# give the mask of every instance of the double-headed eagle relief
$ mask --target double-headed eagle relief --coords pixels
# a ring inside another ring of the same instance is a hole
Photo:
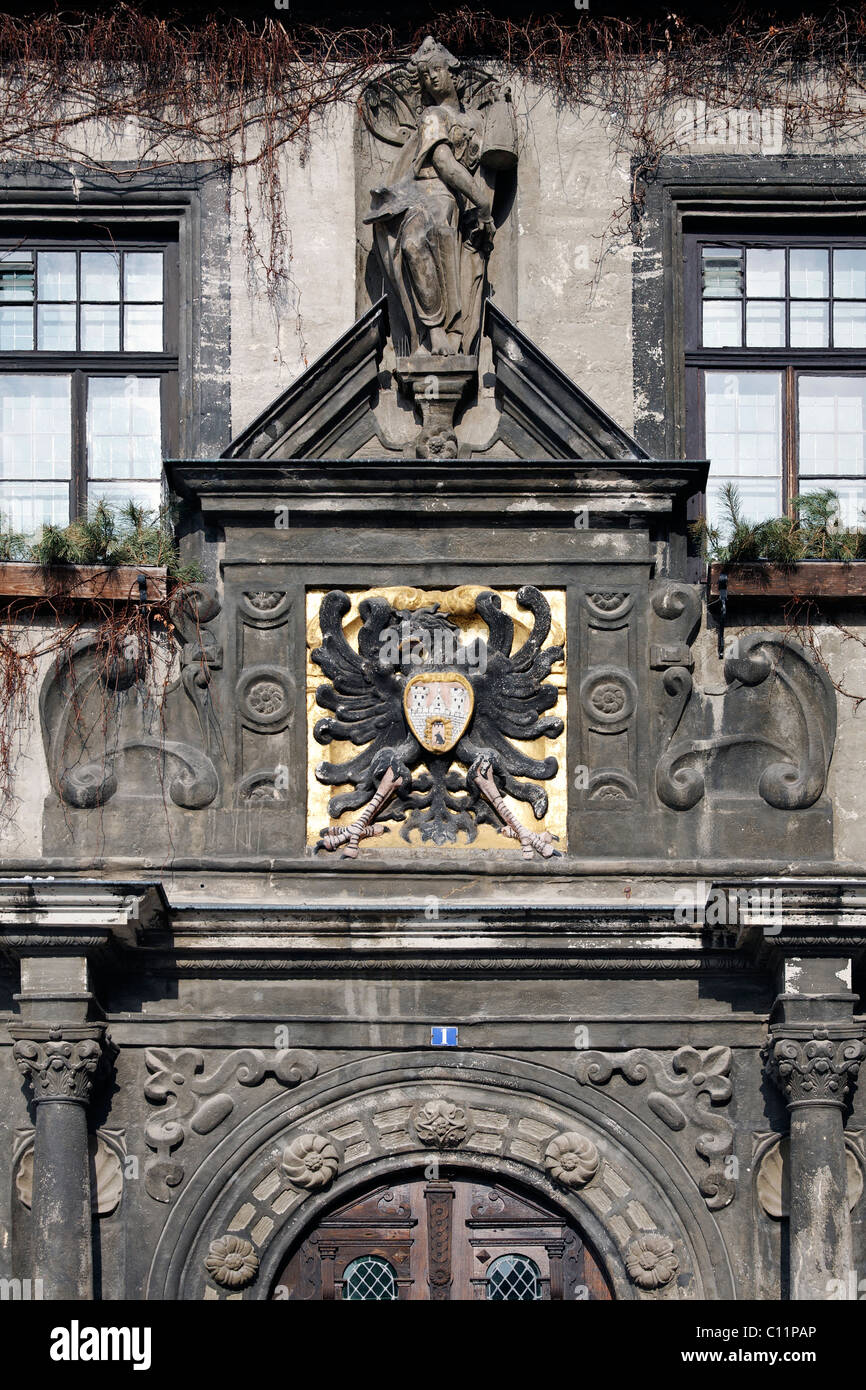
[[[524,643],[514,652],[514,620],[502,609],[500,596],[488,591],[478,594],[474,604],[489,633],[465,643],[459,626],[434,605],[410,611],[395,608],[382,596],[362,600],[356,650],[348,641],[342,623],[351,606],[348,594],[336,589],[323,597],[318,615],[323,640],[311,657],[329,679],[317,689],[317,703],[332,713],[315,724],[314,737],[322,744],[345,739],[363,750],[345,762],[320,762],[315,777],[324,784],[351,787],[329,800],[332,817],[359,809],[351,824],[325,827],[316,848],[334,851],[343,846],[344,857],[356,858],[360,840],[386,833],[387,821],[402,822],[401,835],[408,843],[413,832],[436,844],[456,843],[461,832],[471,844],[483,823],[519,842],[525,859],[554,856],[553,835],[528,829],[508,805],[505,796],[528,803],[538,821],[547,813],[548,795],[539,782],[555,778],[559,765],[557,757],[533,758],[515,744],[562,734],[563,720],[544,713],[555,705],[560,691],[545,679],[563,655],[562,645],[548,644],[552,611],[540,590],[527,586],[518,590],[517,604],[531,614],[533,624]]]
[[[361,98],[361,112],[374,137],[400,148],[388,171],[387,181],[373,188],[366,222],[373,225],[376,245],[385,276],[400,305],[405,323],[397,334],[409,343],[409,356],[421,351],[440,356],[472,355],[476,350],[480,327],[485,267],[494,239],[493,201],[497,172],[516,164],[516,132],[509,91],[488,74],[462,65],[448,50],[428,36],[405,68],[394,69],[367,86]]]

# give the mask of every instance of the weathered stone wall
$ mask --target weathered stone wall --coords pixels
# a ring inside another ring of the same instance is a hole
[[[412,1107],[455,1088],[483,1120],[458,1157],[491,1174],[502,1157],[525,1182],[543,1184],[546,1125],[587,1124],[615,1169],[614,1130],[619,1121],[631,1127],[627,1182],[617,1167],[607,1191],[623,1201],[623,1222],[669,1223],[671,1240],[706,1238],[704,1266],[681,1247],[682,1294],[774,1298],[785,1293],[783,1224],[764,1213],[756,1191],[756,1147],[788,1127],[781,1097],[762,1080],[761,1049],[777,984],[771,964],[735,951],[736,930],[707,939],[701,925],[676,923],[670,902],[695,876],[640,872],[633,841],[617,844],[607,872],[597,853],[589,874],[577,835],[570,839],[568,872],[519,874],[520,862],[500,852],[480,869],[434,851],[390,874],[386,854],[349,879],[346,865],[306,867],[299,836],[292,873],[271,869],[283,824],[300,825],[306,773],[305,735],[300,720],[292,734],[294,803],[260,810],[265,863],[228,872],[195,864],[218,845],[246,861],[258,848],[253,814],[172,807],[172,851],[160,843],[165,809],[155,792],[124,820],[123,806],[73,814],[78,837],[64,847],[66,873],[159,878],[164,883],[189,960],[177,968],[168,931],[161,941],[162,958],[101,956],[93,983],[118,1049],[114,1095],[95,1101],[91,1119],[130,1160],[120,1202],[98,1219],[102,1293],[143,1298],[163,1230],[163,1286],[190,1297],[221,1296],[204,1278],[200,1247],[171,1265],[197,1191],[214,1200],[214,1215],[187,1229],[199,1246],[230,1228],[251,1233],[275,1265],[279,1230],[302,1230],[306,1208],[271,1180],[281,1146],[302,1122],[342,1133],[340,1182],[422,1168],[427,1155],[412,1129]],[[632,342],[634,288],[661,280],[661,257],[607,236],[612,216],[631,191],[631,166],[593,112],[563,113],[543,93],[517,92],[522,154],[510,234],[514,272],[498,303],[557,365],[629,429],[658,431],[665,421],[657,377],[665,371],[661,341]],[[344,331],[364,305],[356,191],[359,139],[354,113],[342,111],[282,161],[291,243],[290,282],[275,304],[265,294],[263,270],[245,248],[244,189],[236,179],[229,211],[214,199],[200,231],[210,294],[224,309],[208,320],[207,400],[220,399],[224,444]],[[837,698],[838,734],[826,791],[833,807],[835,864],[845,871],[866,868],[864,749],[866,652],[841,630],[866,631],[859,609],[837,609],[838,626],[819,622],[812,633],[789,633],[781,609],[736,607],[727,628],[730,640],[759,628],[814,641],[830,672],[856,698]],[[697,1148],[701,1117],[679,1096],[686,1117],[647,1103],[654,1081],[577,1079],[578,1053],[651,1050],[668,1101],[675,1050],[733,1049],[722,1066],[733,1094],[716,1107],[725,1143],[711,1158]],[[50,876],[66,821],[56,804],[43,839],[43,814],[50,783],[34,691],[31,731],[18,760],[14,818],[0,827],[0,856],[7,872]],[[3,1038],[0,1058],[0,1278],[27,1273],[11,1259],[13,1225],[21,1260],[29,1221],[13,1190],[14,1133],[28,1124],[21,1077]],[[589,940],[575,969],[573,913],[592,903],[599,933],[616,909],[655,904],[664,926],[616,922],[621,942],[603,962]],[[753,126],[710,127],[698,120],[681,125],[693,153],[741,157],[756,180],[762,176]],[[469,913],[462,960],[420,958],[411,936],[435,927],[438,908]],[[361,937],[375,929],[394,962],[330,968],[285,954],[323,944],[355,962]],[[726,684],[705,608],[693,647],[696,685],[714,699]],[[469,554],[466,540],[448,547],[449,563],[486,585],[485,564],[513,565],[515,537],[499,534],[496,555]],[[315,561],[329,560],[328,583],[338,583],[358,544],[343,524],[321,529]],[[499,939],[471,917],[492,901],[549,916],[537,928],[518,921]],[[458,1019],[472,1074],[428,1046],[431,1022]],[[230,1165],[225,1195],[214,1192],[222,1158],[262,1130],[254,1181]],[[720,1159],[734,1158],[731,1199],[712,1205],[699,1186]],[[283,654],[298,693],[304,690],[303,620],[299,611]],[[250,533],[233,556],[250,565],[274,560],[275,535]],[[0,1019],[16,1016],[17,965],[0,974]],[[376,1117],[399,1110],[407,1139],[387,1150]],[[574,1196],[573,1215],[604,1229],[603,1194],[596,1203]],[[319,893],[321,912],[312,925],[285,915]],[[235,653],[234,608],[218,629],[224,658]],[[854,1213],[855,1269],[865,1257],[862,1201]],[[278,1074],[285,1049],[309,1052],[295,1074]],[[259,236],[267,236],[253,171],[248,191]],[[199,455],[216,453],[217,416],[209,417]],[[858,1145],[866,1114],[860,1094],[848,1126]],[[180,1111],[183,1135],[160,1133],[160,1121]],[[235,954],[221,974],[213,960],[230,937]],[[226,553],[221,536],[206,554],[212,573]],[[779,157],[778,132],[765,122],[765,149]],[[202,1071],[178,1056],[186,1048],[202,1051]],[[485,950],[500,954],[508,967],[474,961]],[[254,917],[240,928],[231,913],[245,904]],[[780,872],[797,872],[797,854],[777,860]],[[712,859],[712,821],[704,805],[705,844]],[[529,538],[537,556],[547,539],[539,526]],[[212,1089],[195,1091],[196,1080],[220,1074]],[[673,852],[662,836],[655,846],[660,862]],[[641,964],[628,963],[626,948],[646,951]],[[743,858],[761,848],[743,835]],[[424,582],[441,582],[436,560]],[[526,557],[521,582],[535,582]],[[249,1296],[267,1293],[265,1275]]]

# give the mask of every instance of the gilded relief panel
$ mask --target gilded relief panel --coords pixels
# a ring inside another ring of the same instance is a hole
[[[479,585],[465,585],[446,590],[391,586],[349,591],[308,590],[306,603],[308,764],[307,844],[354,858],[362,841],[365,855],[380,848],[423,849],[448,845],[473,850],[520,850],[525,858],[550,858],[566,849],[567,816],[565,590],[530,588],[490,591]]]

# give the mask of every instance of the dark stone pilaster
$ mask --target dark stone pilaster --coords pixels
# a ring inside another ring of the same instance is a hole
[[[785,962],[785,991],[777,1000],[765,1055],[767,1072],[784,1097],[790,1114],[790,1287],[793,1300],[827,1300],[849,1290],[853,1263],[843,1114],[865,1050],[861,1030],[852,1022],[855,997],[850,991],[850,962],[842,960],[789,960]]]
[[[33,1225],[34,1279],[41,1279],[45,1299],[90,1300],[93,1296],[90,1178],[87,1113],[94,1077],[102,1058],[102,1024],[13,1028],[15,1061],[31,1086],[36,1112],[32,1213]]]

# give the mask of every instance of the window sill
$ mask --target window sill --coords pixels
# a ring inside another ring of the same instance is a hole
[[[805,561],[789,565],[767,560],[727,565],[715,562],[708,567],[708,599],[719,599],[719,576],[726,573],[728,598],[741,596],[776,601],[811,598],[832,599],[866,598],[866,561]]]
[[[140,597],[139,575],[145,576],[147,599],[154,602],[166,597],[166,569],[161,567],[57,565],[45,567],[29,562],[0,562],[0,598],[70,599],[86,601],[121,602],[138,602]]]

